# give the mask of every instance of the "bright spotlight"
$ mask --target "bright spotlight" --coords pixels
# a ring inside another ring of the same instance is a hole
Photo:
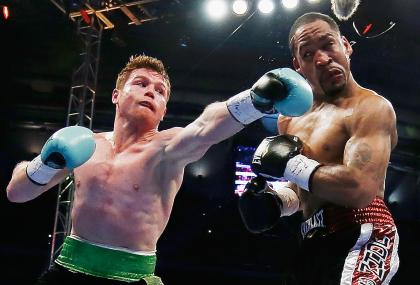
[[[8,19],[10,14],[9,15],[9,10],[8,6],[3,6],[2,10],[3,14],[3,18],[6,20]]]
[[[235,0],[233,3],[232,8],[234,13],[238,15],[242,15],[246,13],[248,9],[248,2],[245,0]]]
[[[267,14],[272,12],[274,8],[274,4],[272,0],[260,0],[258,3],[258,8],[262,13]]]
[[[206,4],[206,8],[207,12],[212,19],[220,19],[224,16],[226,15],[227,10],[227,6],[225,1],[221,0],[208,0]]]
[[[282,0],[282,2],[283,6],[287,9],[292,9],[296,7],[298,3],[298,0]]]

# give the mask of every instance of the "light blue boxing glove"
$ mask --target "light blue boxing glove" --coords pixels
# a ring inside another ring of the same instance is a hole
[[[300,74],[293,70],[288,68],[279,68],[271,71],[265,74],[255,83],[251,89],[240,93],[227,101],[227,105],[230,112],[238,121],[244,124],[250,123],[262,117],[266,114],[272,114],[279,113],[285,116],[300,116],[309,110],[313,102],[313,95],[312,90],[309,84]]]
[[[297,72],[289,68],[282,68],[271,71],[285,86],[287,90],[287,96],[280,100],[275,100],[274,107],[277,112],[285,116],[300,116],[307,112],[311,107],[313,103],[313,96],[312,89],[306,79]]]
[[[77,126],[71,126],[59,130],[52,135],[47,141],[41,150],[41,154],[32,160],[27,166],[26,171],[28,178],[34,183],[38,185],[44,185],[48,183],[57,172],[64,168],[73,169],[85,163],[94,153],[96,145],[93,132],[88,128]]]

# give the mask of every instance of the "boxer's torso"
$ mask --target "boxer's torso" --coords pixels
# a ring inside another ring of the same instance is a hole
[[[175,164],[165,160],[164,149],[174,134],[174,129],[157,133],[151,141],[139,141],[120,153],[115,152],[112,140],[106,138],[104,133],[96,135],[96,151],[90,160],[75,170],[75,178],[76,188],[72,216],[72,233],[90,241],[140,251],[148,251],[155,250],[157,240],[162,233],[168,221],[175,196],[182,182],[183,172],[183,167],[179,167]]]
[[[314,106],[312,110],[303,116],[294,118],[284,117],[279,120],[279,132],[298,136],[305,143],[303,154],[310,158],[314,159],[323,164],[343,164],[343,158],[345,146],[351,135],[351,126],[359,105],[364,104],[363,100],[368,96],[377,96],[371,91],[363,88],[360,93],[347,98],[341,98],[332,103],[323,102]],[[301,206],[305,218],[312,215],[319,209],[328,203],[327,201],[298,188],[298,194],[301,201]],[[378,189],[378,196],[383,196],[384,189]]]

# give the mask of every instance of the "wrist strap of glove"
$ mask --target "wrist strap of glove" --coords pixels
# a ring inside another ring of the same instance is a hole
[[[35,183],[34,184],[42,186],[48,184],[49,181],[62,169],[56,169],[48,166],[43,163],[39,154],[38,156],[34,158],[31,162],[29,162],[26,168],[26,172],[27,176],[31,182]]]
[[[310,192],[310,184],[312,176],[316,169],[322,165],[314,160],[310,159],[303,155],[299,154],[294,157],[287,162],[286,168],[284,172],[284,178],[296,184],[301,188],[306,190]]]
[[[299,210],[300,201],[298,196],[297,195],[293,190],[286,186],[276,189],[275,188],[271,189],[281,201],[282,202],[281,217],[285,216],[289,216],[295,213]]]
[[[249,124],[258,119],[264,116],[264,113],[257,110],[253,104],[251,99],[250,90],[246,90],[228,99],[227,103],[227,107],[231,115],[239,122],[245,125]]]

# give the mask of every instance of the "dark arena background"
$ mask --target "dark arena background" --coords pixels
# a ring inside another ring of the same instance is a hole
[[[5,190],[15,164],[22,160],[30,160],[38,154],[47,138],[68,123],[68,114],[80,98],[88,100],[94,97],[94,106],[86,104],[86,113],[93,111],[92,128],[95,132],[108,131],[113,128],[114,108],[110,100],[117,73],[133,54],[145,54],[159,58],[165,63],[172,81],[172,93],[167,113],[159,129],[186,125],[194,120],[210,102],[224,100],[249,87],[264,73],[275,68],[292,66],[287,41],[289,28],[295,19],[304,12],[315,11],[333,15],[330,0],[313,1],[299,0],[295,8],[288,9],[279,1],[274,1],[274,11],[265,15],[257,9],[257,1],[249,1],[249,10],[243,15],[233,14],[229,0],[226,15],[221,19],[211,18],[205,10],[207,1],[189,0],[134,1],[126,0],[49,0],[0,1],[2,11],[0,25],[2,60],[0,128],[2,134],[0,152],[0,207],[1,215],[0,254],[2,261],[0,269],[0,285],[29,284],[48,266],[57,207],[57,187],[29,202],[21,204],[8,202]],[[275,117],[254,123],[233,137],[212,147],[203,158],[187,167],[181,190],[176,198],[170,221],[158,244],[156,272],[167,285],[208,284],[288,284],[288,269],[296,255],[299,219],[297,215],[283,219],[276,228],[262,235],[248,233],[240,220],[237,204],[237,162],[243,160],[243,152],[253,148],[265,137],[275,133]],[[417,0],[363,0],[352,19],[339,22],[342,32],[353,45],[351,61],[353,75],[360,84],[376,91],[392,103],[396,111],[399,142],[392,154],[386,179],[385,200],[395,218],[400,236],[400,269],[391,283],[403,285],[416,283],[420,252],[420,41],[420,8]],[[103,27],[100,38],[87,39],[82,30],[86,27]],[[77,90],[80,80],[95,87],[84,93]],[[83,73],[86,64],[90,64],[92,73]]]

